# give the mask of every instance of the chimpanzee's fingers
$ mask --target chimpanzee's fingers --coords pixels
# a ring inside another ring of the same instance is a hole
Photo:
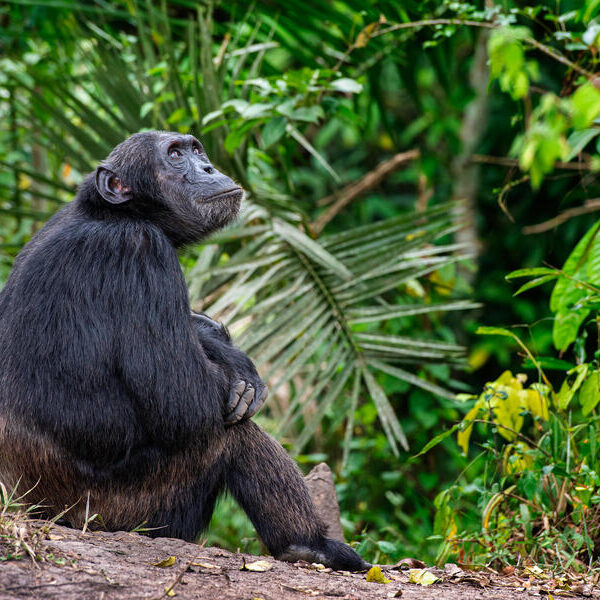
[[[246,413],[250,404],[251,404],[254,398],[255,392],[254,388],[251,384],[247,384],[246,389],[241,398],[236,408],[226,417],[225,422],[229,424],[236,423],[242,419]]]
[[[231,390],[230,393],[226,408],[226,414],[231,413],[236,407],[239,403],[240,399],[246,388],[246,382],[239,379],[235,384]]]
[[[268,390],[267,386],[263,386],[261,391],[255,395],[253,402],[250,405],[244,417],[246,419],[252,418],[261,408],[265,401],[268,395]]]

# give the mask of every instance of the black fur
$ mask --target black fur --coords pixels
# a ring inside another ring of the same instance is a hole
[[[368,566],[351,548],[326,538],[299,471],[280,445],[249,420],[266,398],[266,389],[249,358],[233,346],[227,330],[204,315],[192,315],[175,248],[197,241],[235,218],[244,192],[212,166],[197,139],[159,131],[136,134],[118,146],[82,184],[74,201],[58,212],[21,252],[0,297],[0,481],[23,490],[32,487],[30,499],[45,504],[49,514],[70,507],[65,516],[74,527],[82,525],[88,500],[90,513],[98,513],[108,530],[131,529],[143,523],[157,535],[194,539],[208,524],[218,495],[228,489],[248,514],[271,553],[287,560],[314,559],[336,568],[360,570]]]

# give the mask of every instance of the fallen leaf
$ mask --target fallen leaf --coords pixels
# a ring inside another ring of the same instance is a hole
[[[414,558],[407,558],[402,559],[391,568],[405,570],[412,568],[424,568],[427,566],[424,562]]]
[[[512,565],[508,565],[502,569],[502,574],[508,576],[509,576],[513,575],[515,571],[515,567]]]
[[[441,580],[426,569],[409,569],[409,582],[424,586],[431,585],[436,582]]]
[[[162,560],[152,564],[154,566],[162,568],[165,568],[173,566],[176,560],[176,556],[170,556],[167,558]]]
[[[273,565],[267,561],[261,560],[253,562],[244,564],[241,570],[244,570],[256,572],[263,572],[267,571],[271,569]]]
[[[189,564],[191,565],[189,566],[195,566],[204,568],[209,569],[219,569],[220,571],[221,567],[220,566],[209,563],[203,562],[194,562]]]
[[[391,582],[391,580],[386,578],[383,574],[380,567],[374,566],[367,572],[366,579],[367,582],[372,582],[382,584],[386,584]]]
[[[165,592],[168,597],[172,597],[176,596],[176,592],[172,591],[174,590],[170,588],[172,587],[165,587]]]
[[[523,573],[526,575],[532,576],[539,579],[549,579],[550,575],[544,572],[541,568],[536,565],[531,566],[527,566],[523,569]]]

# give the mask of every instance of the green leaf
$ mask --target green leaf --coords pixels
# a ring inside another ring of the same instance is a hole
[[[508,330],[499,327],[479,326],[475,332],[478,335],[498,335],[515,338],[515,334]]]
[[[337,91],[347,93],[359,93],[363,90],[363,86],[359,83],[353,79],[347,78],[342,78],[334,80],[330,83],[330,88]]]
[[[268,148],[278,141],[285,133],[287,121],[286,121],[285,117],[274,117],[268,121],[262,130],[262,137],[265,148]]]
[[[532,268],[521,269],[513,271],[505,276],[505,280],[511,280],[516,278],[533,276],[534,277],[545,275],[553,275],[558,273],[556,269],[554,269],[543,267],[538,267]]]
[[[560,277],[557,281],[552,292],[550,300],[550,310],[556,314],[553,329],[553,339],[555,347],[561,351],[566,349],[574,340],[581,324],[589,312],[586,308],[577,308],[577,304],[591,292],[584,287],[581,282],[600,287],[600,237],[598,233],[600,229],[600,221],[597,221],[578,243],[567,259],[562,270],[567,277]]]
[[[600,402],[600,371],[597,370],[592,372],[582,385],[579,394],[579,400],[582,407],[582,412],[584,416],[589,415]]]
[[[558,408],[563,411],[567,409],[575,394],[582,384],[586,377],[588,372],[589,366],[586,362],[584,364],[577,366],[573,371],[577,373],[575,380],[572,385],[569,384],[568,379],[565,379],[556,397]]]
[[[298,130],[288,123],[286,127],[286,131],[303,147],[311,154],[315,157],[315,158],[332,177],[338,184],[342,181],[335,171],[327,161],[322,154],[318,152],[306,138],[305,136],[301,134]]]
[[[587,82],[576,90],[571,98],[571,102],[573,109],[573,116],[572,114],[573,126],[577,129],[583,129],[589,127],[592,123],[600,114],[600,90],[596,89],[592,83]]]
[[[154,102],[146,102],[141,106],[140,111],[140,117],[142,118],[146,117],[148,113],[152,110],[154,106]]]
[[[377,541],[377,545],[380,550],[386,554],[391,555],[393,555],[397,550],[396,546],[392,543],[387,541]]]
[[[555,370],[568,371],[574,368],[575,365],[567,361],[562,360],[554,357],[537,357],[536,359],[540,367],[545,370]],[[538,368],[529,358],[525,358],[523,362],[523,368]]]
[[[424,454],[450,436],[460,427],[460,422],[459,424],[455,424],[452,428],[436,436],[425,445],[420,452],[413,456],[412,459],[414,459]]]
[[[561,275],[559,273],[555,273],[551,275],[546,275],[542,277],[539,277],[528,282],[521,286],[513,295],[516,296],[528,290],[539,286],[550,281],[554,281],[554,280]]]
[[[313,123],[317,123],[320,119],[324,118],[324,113],[322,108],[317,105],[307,107],[300,107],[296,109],[291,112],[291,118],[298,121],[304,121]]]
[[[240,116],[246,119],[252,119],[261,117],[267,114],[271,111],[273,107],[271,104],[263,103],[254,103],[256,104],[251,104],[240,110]]]
[[[171,114],[167,120],[168,124],[175,124],[181,121],[187,116],[187,112],[185,108],[184,109],[183,107],[176,110]]]
[[[590,141],[600,134],[600,128],[595,127],[587,129],[574,131],[568,138],[567,142],[571,150],[566,159],[568,161],[572,160],[576,156],[585,148]]]
[[[575,341],[580,327],[589,313],[589,310],[582,309],[578,310],[570,310],[558,312],[554,319],[552,335],[555,348],[560,351],[564,351]]]

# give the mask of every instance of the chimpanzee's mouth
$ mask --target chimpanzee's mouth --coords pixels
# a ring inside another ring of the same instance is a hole
[[[244,191],[241,187],[235,186],[209,197],[200,199],[200,202],[210,202],[218,200],[233,200],[238,201],[242,199]]]

